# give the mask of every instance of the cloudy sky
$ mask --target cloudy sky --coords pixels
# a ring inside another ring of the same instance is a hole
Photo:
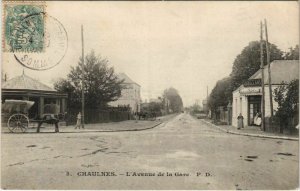
[[[71,66],[76,65],[81,54],[81,24],[83,24],[86,53],[94,49],[96,53],[108,59],[117,72],[123,72],[142,86],[141,91],[143,100],[160,96],[165,88],[173,87],[178,90],[183,99],[184,105],[191,105],[197,100],[203,100],[206,96],[206,86],[211,91],[217,81],[229,75],[235,58],[250,41],[259,40],[259,22],[265,18],[268,20],[269,41],[285,51],[299,43],[299,8],[297,2],[236,2],[223,2],[219,1],[213,2],[81,2],[62,1],[64,2],[47,2],[47,13],[61,22],[67,31],[69,47],[65,56],[59,65],[46,71],[33,71],[25,68],[26,74],[35,78],[46,84],[51,85],[57,78],[66,76]],[[15,61],[12,54],[3,53],[3,69],[10,78],[22,74],[23,67]]]

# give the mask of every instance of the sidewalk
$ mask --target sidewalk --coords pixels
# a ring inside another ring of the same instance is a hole
[[[209,125],[213,126],[219,129],[224,132],[232,134],[247,136],[249,136],[265,138],[279,139],[290,140],[299,141],[299,135],[290,135],[274,133],[266,132],[262,131],[259,127],[252,126],[250,127],[246,127],[239,130],[235,127],[228,125],[216,125],[212,123],[212,120],[208,119],[202,119],[202,121]]]
[[[75,129],[75,125],[63,126],[59,126],[59,129],[60,133],[74,133],[95,132],[112,132],[133,131],[139,131],[149,129],[151,129],[157,126],[171,118],[175,116],[173,115],[169,115],[165,116],[159,117],[157,119],[152,121],[148,120],[132,120],[117,122],[102,123],[90,124],[85,124],[85,129]],[[42,133],[54,133],[54,125],[44,123],[41,128],[40,131]],[[36,122],[35,124],[31,124],[28,126],[30,126],[25,133],[36,133],[37,126]],[[3,126],[2,127],[2,133],[10,133],[7,127]]]

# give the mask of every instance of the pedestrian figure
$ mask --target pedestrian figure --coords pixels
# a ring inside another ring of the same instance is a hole
[[[256,116],[254,118],[254,125],[260,126],[261,124],[261,116],[259,112],[257,110]]]
[[[243,117],[241,113],[240,113],[238,117],[237,116],[238,122],[238,129],[244,128],[243,123]]]
[[[81,112],[79,112],[77,116],[77,122],[75,128],[76,130],[78,126],[79,130],[80,128],[82,124],[81,125],[81,121],[82,115],[81,117]]]

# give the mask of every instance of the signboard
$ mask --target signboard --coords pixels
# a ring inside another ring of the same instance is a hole
[[[261,92],[261,88],[259,87],[246,87],[248,88],[244,88],[240,90],[239,89],[239,93],[242,95],[259,95],[263,94]]]

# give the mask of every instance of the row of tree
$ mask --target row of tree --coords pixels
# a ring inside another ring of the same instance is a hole
[[[208,103],[209,108],[214,112],[218,107],[223,106],[227,106],[230,101],[232,104],[232,92],[249,79],[254,73],[260,69],[260,41],[251,41],[242,51],[234,60],[231,74],[227,77],[218,81],[209,96]],[[269,43],[270,55],[270,61],[279,60],[299,60],[299,47],[297,44],[294,48],[290,48],[289,52],[285,53],[279,49],[276,45]],[[266,48],[263,49],[264,59],[265,59],[264,63],[266,63]]]
[[[172,87],[169,88],[164,90],[162,97],[158,97],[158,102],[151,102],[142,108],[142,112],[146,112],[155,113],[158,115],[162,115],[164,113],[177,113],[182,111],[183,109],[183,102],[181,97],[179,94],[178,90]]]

